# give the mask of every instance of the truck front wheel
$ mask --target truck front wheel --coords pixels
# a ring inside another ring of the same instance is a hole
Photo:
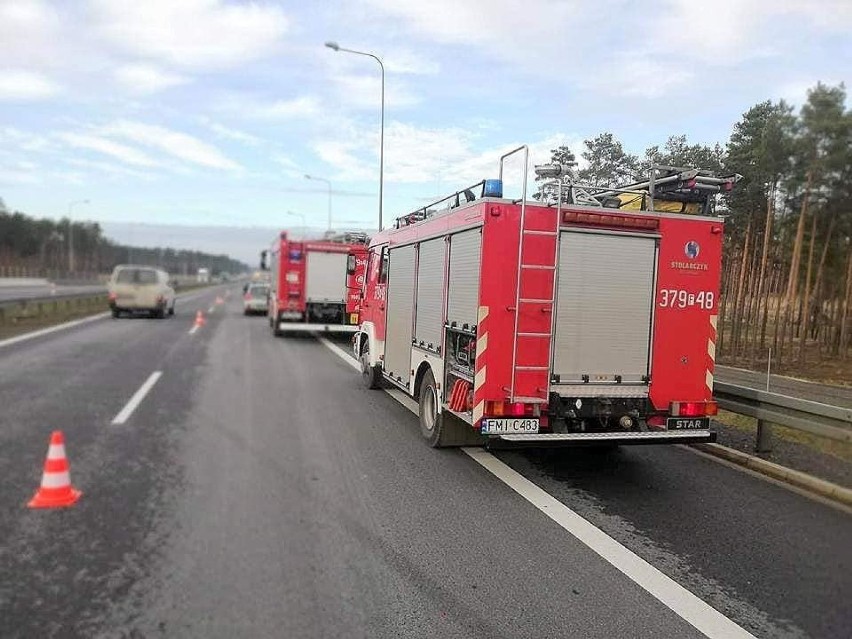
[[[369,342],[366,342],[361,351],[360,359],[362,379],[366,388],[373,390],[381,388],[381,384],[382,374],[379,366],[370,366]]]

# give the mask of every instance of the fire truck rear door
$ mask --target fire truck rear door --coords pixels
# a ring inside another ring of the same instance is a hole
[[[563,231],[560,240],[557,306],[553,360],[553,373],[559,376],[559,384],[582,384],[590,395],[613,392],[613,384],[623,383],[644,384],[649,373],[658,241],[656,237],[612,232]],[[579,390],[575,387],[570,392],[575,395]]]
[[[346,298],[347,253],[330,253],[318,251],[307,251],[306,302],[333,303],[344,303]]]

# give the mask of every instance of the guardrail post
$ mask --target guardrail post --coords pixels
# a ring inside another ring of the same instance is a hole
[[[772,451],[772,428],[771,424],[761,419],[757,419],[757,434],[755,446],[755,452],[762,453],[767,453]]]

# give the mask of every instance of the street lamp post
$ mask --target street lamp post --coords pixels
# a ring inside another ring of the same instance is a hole
[[[324,182],[327,186],[328,192],[328,230],[330,231],[332,228],[332,186],[330,180],[305,174],[305,178],[309,180],[318,181]]]
[[[73,236],[73,224],[72,215],[73,207],[79,204],[89,204],[89,199],[83,200],[71,201],[68,205],[68,217],[69,221],[68,238],[68,267],[69,273],[75,272],[75,270]]]
[[[381,59],[377,56],[371,53],[349,49],[342,47],[336,42],[331,41],[325,43],[325,46],[337,52],[341,51],[372,58],[379,64],[381,71],[381,118],[380,141],[380,163],[379,196],[378,229],[381,232],[383,217],[383,163],[384,141],[385,98],[385,70]]]

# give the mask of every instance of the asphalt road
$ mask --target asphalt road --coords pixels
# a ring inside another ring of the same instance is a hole
[[[415,415],[386,393],[364,390],[350,366],[313,337],[274,339],[264,318],[244,318],[240,312],[238,286],[222,306],[213,302],[223,289],[204,291],[179,302],[175,319],[98,320],[0,349],[0,462],[5,486],[0,495],[0,637],[700,637],[697,630],[463,452],[431,450],[421,441]],[[580,451],[496,453],[499,459],[741,626],[760,637],[848,637],[852,616],[846,594],[852,591],[852,516],[680,448],[646,446],[603,455]],[[24,506],[37,486],[50,432],[58,427],[65,432],[73,483],[85,493],[77,505],[68,510],[32,511]],[[162,375],[124,424],[111,424],[135,392],[158,370]],[[206,325],[190,334],[195,311],[212,309]]]

